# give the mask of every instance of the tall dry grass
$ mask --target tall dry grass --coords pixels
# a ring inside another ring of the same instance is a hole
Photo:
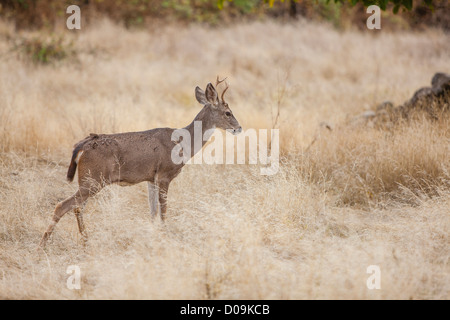
[[[333,192],[336,196],[336,204],[342,205],[383,206],[387,203],[392,202],[414,205],[420,203],[423,198],[438,196],[442,190],[447,190],[450,186],[450,165],[449,161],[450,149],[450,118],[446,115],[436,121],[431,121],[423,116],[413,121],[402,121],[389,130],[359,126],[341,126],[332,132],[324,131],[317,143],[311,146],[310,150],[299,159],[304,159],[302,166],[306,167],[312,180],[321,183],[325,189]]]
[[[75,57],[44,66],[34,64],[15,52],[2,56],[0,71],[0,297],[17,299],[54,298],[85,299],[105,298],[284,299],[320,298],[343,299],[449,299],[449,166],[449,119],[408,121],[389,130],[348,125],[347,120],[387,99],[399,104],[408,99],[418,87],[427,85],[435,72],[450,70],[450,45],[449,36],[433,29],[422,33],[376,33],[356,31],[338,32],[328,26],[301,22],[293,24],[258,23],[240,24],[224,29],[211,29],[199,26],[180,28],[171,25],[150,30],[130,31],[105,21],[76,33],[61,32],[76,52]],[[142,130],[160,126],[183,127],[193,119],[200,107],[194,99],[193,89],[215,79],[216,75],[228,76],[230,106],[244,128],[271,128],[280,105],[279,129],[283,157],[279,173],[269,177],[261,176],[257,165],[187,166],[171,185],[167,223],[152,223],[149,217],[145,185],[108,187],[86,204],[85,220],[90,238],[86,246],[81,243],[73,213],[63,216],[45,253],[34,251],[57,203],[75,192],[76,185],[64,181],[72,145],[91,132],[104,133]],[[16,39],[37,36],[31,33],[16,33],[10,25],[0,24],[0,51],[8,52]],[[66,267],[78,264],[82,273],[82,290],[68,290]],[[367,290],[367,266],[381,266],[381,290]],[[332,124],[333,131],[319,129],[322,121]]]

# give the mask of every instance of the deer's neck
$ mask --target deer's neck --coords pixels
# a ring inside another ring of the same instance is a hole
[[[210,107],[204,107],[189,125],[184,128],[190,133],[191,141],[191,157],[201,150],[208,140],[210,136],[215,128],[215,126],[211,118],[211,114],[208,108]]]

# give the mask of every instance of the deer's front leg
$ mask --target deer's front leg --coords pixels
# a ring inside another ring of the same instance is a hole
[[[161,219],[164,221],[167,208],[167,195],[170,182],[169,180],[163,180],[158,182],[160,211],[161,215]]]
[[[155,218],[158,212],[159,196],[158,188],[154,183],[150,182],[148,182],[148,192],[150,209],[150,213],[152,218]]]

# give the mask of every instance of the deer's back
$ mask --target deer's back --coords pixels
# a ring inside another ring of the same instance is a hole
[[[171,160],[171,151],[175,144],[171,140],[171,135],[174,129],[166,128],[159,128],[146,131],[111,134],[93,134],[78,143],[75,147],[80,146],[83,153],[80,158],[79,167],[79,181],[88,174],[96,180],[103,178],[112,183],[133,184],[145,181],[153,181],[156,174],[162,175],[178,170]]]

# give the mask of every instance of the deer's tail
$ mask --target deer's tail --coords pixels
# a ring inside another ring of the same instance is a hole
[[[82,146],[83,145],[78,145],[74,148],[70,164],[68,169],[67,176],[67,180],[70,182],[72,182],[74,178],[76,172],[78,160],[81,155],[83,151],[81,150]]]
[[[81,141],[74,145],[74,149],[72,155],[71,161],[68,169],[67,176],[67,181],[72,182],[74,178],[76,171],[78,162],[80,158],[83,153],[83,148],[86,143],[92,139],[94,139],[98,138],[98,134],[89,134],[91,135],[87,137]]]

